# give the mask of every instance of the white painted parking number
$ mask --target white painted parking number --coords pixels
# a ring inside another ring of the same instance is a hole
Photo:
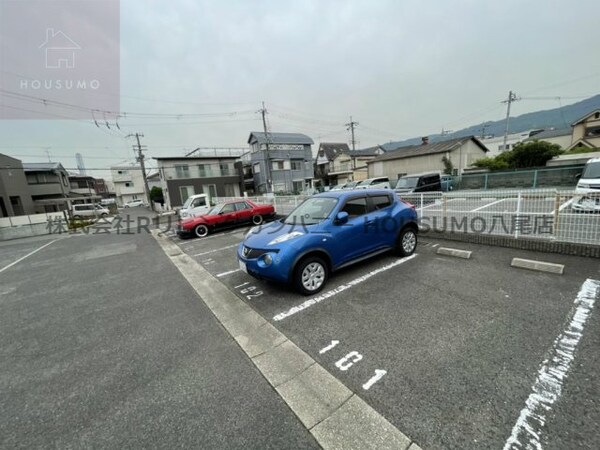
[[[370,387],[371,387],[385,375],[386,375],[387,371],[379,369],[375,369],[375,375],[364,384],[363,385],[363,389],[366,390],[370,389]]]
[[[347,370],[358,361],[362,360],[363,356],[356,351],[352,351],[342,358],[335,363],[336,367],[343,371]]]
[[[240,294],[244,295],[248,300],[261,296],[264,292],[260,290],[257,290],[257,287],[253,285],[249,285],[249,282],[246,282],[234,287],[234,289],[239,289]],[[244,288],[242,289],[239,288]]]
[[[335,362],[335,366],[342,371],[346,371],[352,367],[356,363],[363,359],[363,355],[356,351],[351,351],[342,358]],[[376,383],[380,380],[387,374],[387,370],[376,369],[374,375],[365,383],[362,386],[364,390],[368,390]],[[338,340],[332,340],[328,345],[322,348],[318,353],[322,354],[326,353],[336,347],[341,342]]]

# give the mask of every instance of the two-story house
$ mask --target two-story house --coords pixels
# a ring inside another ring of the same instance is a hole
[[[69,208],[70,186],[69,179],[69,175],[61,163],[55,162],[49,162],[45,163],[23,163],[23,168],[31,197],[34,203],[36,213],[52,212],[65,210]]]
[[[211,201],[216,197],[227,197],[240,196],[243,191],[243,178],[235,162],[240,158],[235,156],[190,156],[186,157],[155,157],[157,164],[166,207],[170,209],[181,206],[190,195],[206,193]]]
[[[23,167],[22,161],[0,153],[0,217],[16,216],[28,214],[34,214],[35,211],[29,188]]]
[[[314,174],[315,178],[314,182],[316,187],[319,186],[325,186],[336,185],[337,176],[330,177],[329,175],[331,164],[336,156],[341,153],[347,153],[349,150],[348,144],[344,143],[320,143],[315,160]]]
[[[113,166],[110,168],[112,181],[117,202],[121,206],[134,200],[140,200],[147,201],[142,171],[140,165],[136,164],[125,165]]]
[[[277,133],[251,132],[248,139],[255,192],[259,194],[268,193],[298,193],[313,187],[314,169],[313,165],[312,148],[313,140],[304,134],[296,133]]]
[[[352,181],[361,181],[368,178],[368,168],[367,163],[376,157],[386,152],[379,146],[375,146],[364,149],[350,150],[336,154],[330,164],[329,175],[330,179],[336,178],[333,184],[343,184]]]
[[[600,110],[595,110],[572,124],[572,143],[566,150],[570,150],[574,148],[586,147],[591,149],[600,148]]]
[[[87,175],[83,175],[76,173],[69,173],[69,179],[71,195],[77,195],[85,197],[89,197],[90,200],[97,200],[101,198],[106,198],[108,195],[108,190],[106,185],[104,179],[94,177]]]

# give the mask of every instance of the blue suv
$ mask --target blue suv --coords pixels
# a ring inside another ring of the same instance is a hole
[[[254,277],[292,284],[304,295],[314,294],[322,290],[331,272],[392,249],[400,256],[412,255],[417,245],[417,215],[413,205],[399,199],[394,193],[387,190],[370,189],[357,191],[331,191],[316,195],[306,200],[284,219],[250,229],[237,251],[240,268]]]

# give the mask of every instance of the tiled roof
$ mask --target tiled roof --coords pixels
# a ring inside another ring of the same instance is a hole
[[[483,152],[487,152],[488,150],[480,141],[473,136],[465,136],[457,138],[423,145],[424,144],[400,147],[393,150],[389,150],[385,153],[373,159],[368,163],[406,158],[417,156],[444,153],[455,149],[471,140],[477,144],[481,148]]]

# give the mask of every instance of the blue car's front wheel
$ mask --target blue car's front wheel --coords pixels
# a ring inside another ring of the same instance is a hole
[[[324,286],[328,278],[328,269],[327,265],[322,259],[317,256],[308,256],[299,262],[294,272],[294,283],[299,292],[305,295],[310,295],[318,293]]]

